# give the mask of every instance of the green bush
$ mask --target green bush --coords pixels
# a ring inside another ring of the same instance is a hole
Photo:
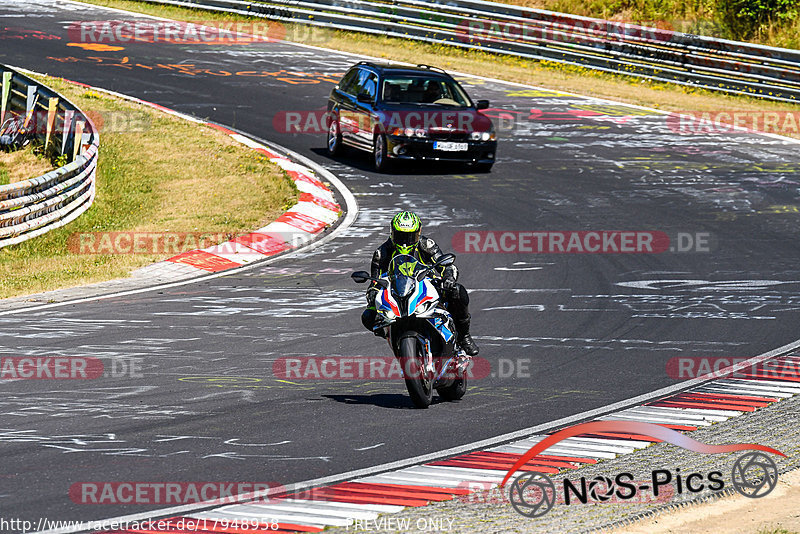
[[[771,26],[779,26],[795,21],[800,13],[800,0],[717,0],[717,10],[723,21],[735,39],[750,39],[763,34],[769,30]]]

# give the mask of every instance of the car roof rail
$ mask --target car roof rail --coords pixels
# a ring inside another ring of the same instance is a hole
[[[428,65],[424,64],[417,64],[417,67],[426,69],[438,72],[445,74],[448,74],[445,70],[438,67]]]
[[[385,65],[377,63],[373,61],[362,60],[357,63],[357,65],[364,65],[372,67],[376,69],[381,69],[387,66],[390,66],[390,62]]]

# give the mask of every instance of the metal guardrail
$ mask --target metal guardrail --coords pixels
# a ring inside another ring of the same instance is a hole
[[[240,0],[141,0],[150,3],[171,5],[247,15],[285,22],[410,39],[539,60],[575,65],[596,70],[738,94],[745,94],[773,100],[800,102],[800,51],[776,48],[682,33],[479,0],[265,0],[248,2]]]
[[[26,128],[38,143],[64,157],[68,164],[37,177],[5,185],[0,185],[0,248],[25,241],[71,222],[90,207],[94,199],[99,137],[93,122],[73,104],[51,89],[7,66],[0,65],[2,88],[0,103],[0,124],[12,117],[22,117],[27,123]]]

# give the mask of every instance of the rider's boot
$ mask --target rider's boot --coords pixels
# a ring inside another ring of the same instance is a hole
[[[476,356],[479,352],[479,348],[475,343],[470,334],[470,316],[468,315],[467,317],[456,321],[456,326],[458,334],[458,342],[462,349],[470,356]]]

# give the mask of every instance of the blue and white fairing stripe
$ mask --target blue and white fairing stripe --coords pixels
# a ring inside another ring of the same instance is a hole
[[[426,284],[423,282],[417,284],[415,289],[413,293],[409,296],[408,303],[408,314],[411,315],[416,310],[419,305],[433,299],[428,294],[426,287]]]
[[[436,317],[431,318],[427,319],[442,336],[447,343],[454,337],[454,333],[447,327],[447,323],[442,317],[437,315]]]

